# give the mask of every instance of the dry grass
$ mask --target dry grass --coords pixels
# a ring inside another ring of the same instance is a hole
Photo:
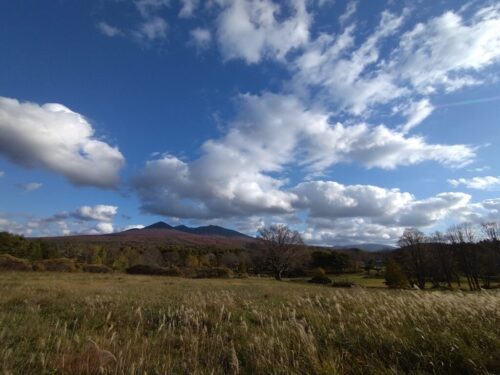
[[[90,373],[129,374],[422,374],[430,373],[469,374],[500,373],[500,293],[493,291],[477,293],[371,290],[356,288],[345,290],[320,286],[252,278],[241,280],[195,280],[147,276],[44,273],[8,273],[0,273],[0,374],[67,374]]]

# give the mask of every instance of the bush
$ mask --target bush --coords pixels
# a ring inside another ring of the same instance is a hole
[[[406,276],[397,262],[392,259],[390,259],[387,263],[386,267],[385,280],[386,285],[390,288],[404,288],[408,286],[408,281]]]
[[[109,273],[113,271],[111,268],[105,265],[99,264],[84,264],[83,266],[83,270],[84,272],[95,273]]]
[[[128,274],[143,275],[147,275],[170,276],[180,276],[181,274],[180,270],[176,267],[171,267],[167,268],[142,264],[138,264],[125,269]]]
[[[317,268],[312,278],[308,281],[309,283],[322,284],[329,284],[332,282],[331,279],[326,276],[325,271],[321,268]]]
[[[225,267],[214,267],[212,268],[204,268],[196,270],[195,276],[193,277],[198,278],[231,278],[233,275],[233,273],[229,268]]]
[[[346,280],[337,280],[332,282],[332,287],[345,288],[350,288],[354,286],[355,285],[353,282]]]
[[[0,254],[0,270],[24,271],[31,271],[32,267],[28,260],[20,258],[15,257],[8,254]]]
[[[81,270],[81,265],[77,263],[74,259],[64,258],[59,258],[55,259],[48,259],[40,261],[34,263],[34,269],[38,271],[43,271],[64,272],[75,272]]]

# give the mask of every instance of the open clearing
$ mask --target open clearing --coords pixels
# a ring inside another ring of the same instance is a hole
[[[103,275],[48,273],[23,273],[1,272],[0,277],[0,372],[10,374],[30,373],[43,374],[103,373],[118,374],[306,374],[423,374],[430,373],[477,374],[500,374],[500,292],[486,291],[477,293],[426,291],[400,291],[358,288],[346,289],[254,278],[223,280],[196,280],[179,278],[135,276],[120,274]]]

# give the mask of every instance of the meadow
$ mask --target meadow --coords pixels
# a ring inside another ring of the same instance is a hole
[[[358,287],[346,289],[288,281],[280,282],[265,278],[215,280],[109,274],[0,272],[0,374],[322,374],[500,374],[500,292],[495,290],[478,292],[394,290]]]

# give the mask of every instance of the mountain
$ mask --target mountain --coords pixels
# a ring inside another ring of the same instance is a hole
[[[190,247],[200,247],[213,246],[227,249],[246,248],[250,244],[255,241],[255,239],[239,232],[214,225],[192,228],[182,225],[174,227],[164,222],[160,221],[141,229],[136,228],[120,232],[110,234],[92,235],[76,235],[60,237],[49,237],[44,239],[56,242],[60,244],[64,244],[69,248],[87,244],[107,244],[107,246],[120,247],[130,246],[134,247],[139,246],[143,248],[155,248],[167,245],[176,245]]]
[[[352,244],[339,246],[335,246],[335,248],[342,249],[352,249],[354,248],[359,249],[370,252],[374,252],[386,250],[394,250],[397,248],[396,247],[389,245],[380,244],[374,243],[365,243],[361,244]]]
[[[148,226],[144,227],[143,230],[158,229],[172,229],[174,228],[170,225],[162,221],[158,221],[160,222],[157,222]]]
[[[251,238],[251,237],[237,231],[218,226],[214,225],[203,226],[194,228],[188,227],[184,225],[175,226],[174,229],[187,233],[202,235],[216,236],[231,237],[242,237]]]

